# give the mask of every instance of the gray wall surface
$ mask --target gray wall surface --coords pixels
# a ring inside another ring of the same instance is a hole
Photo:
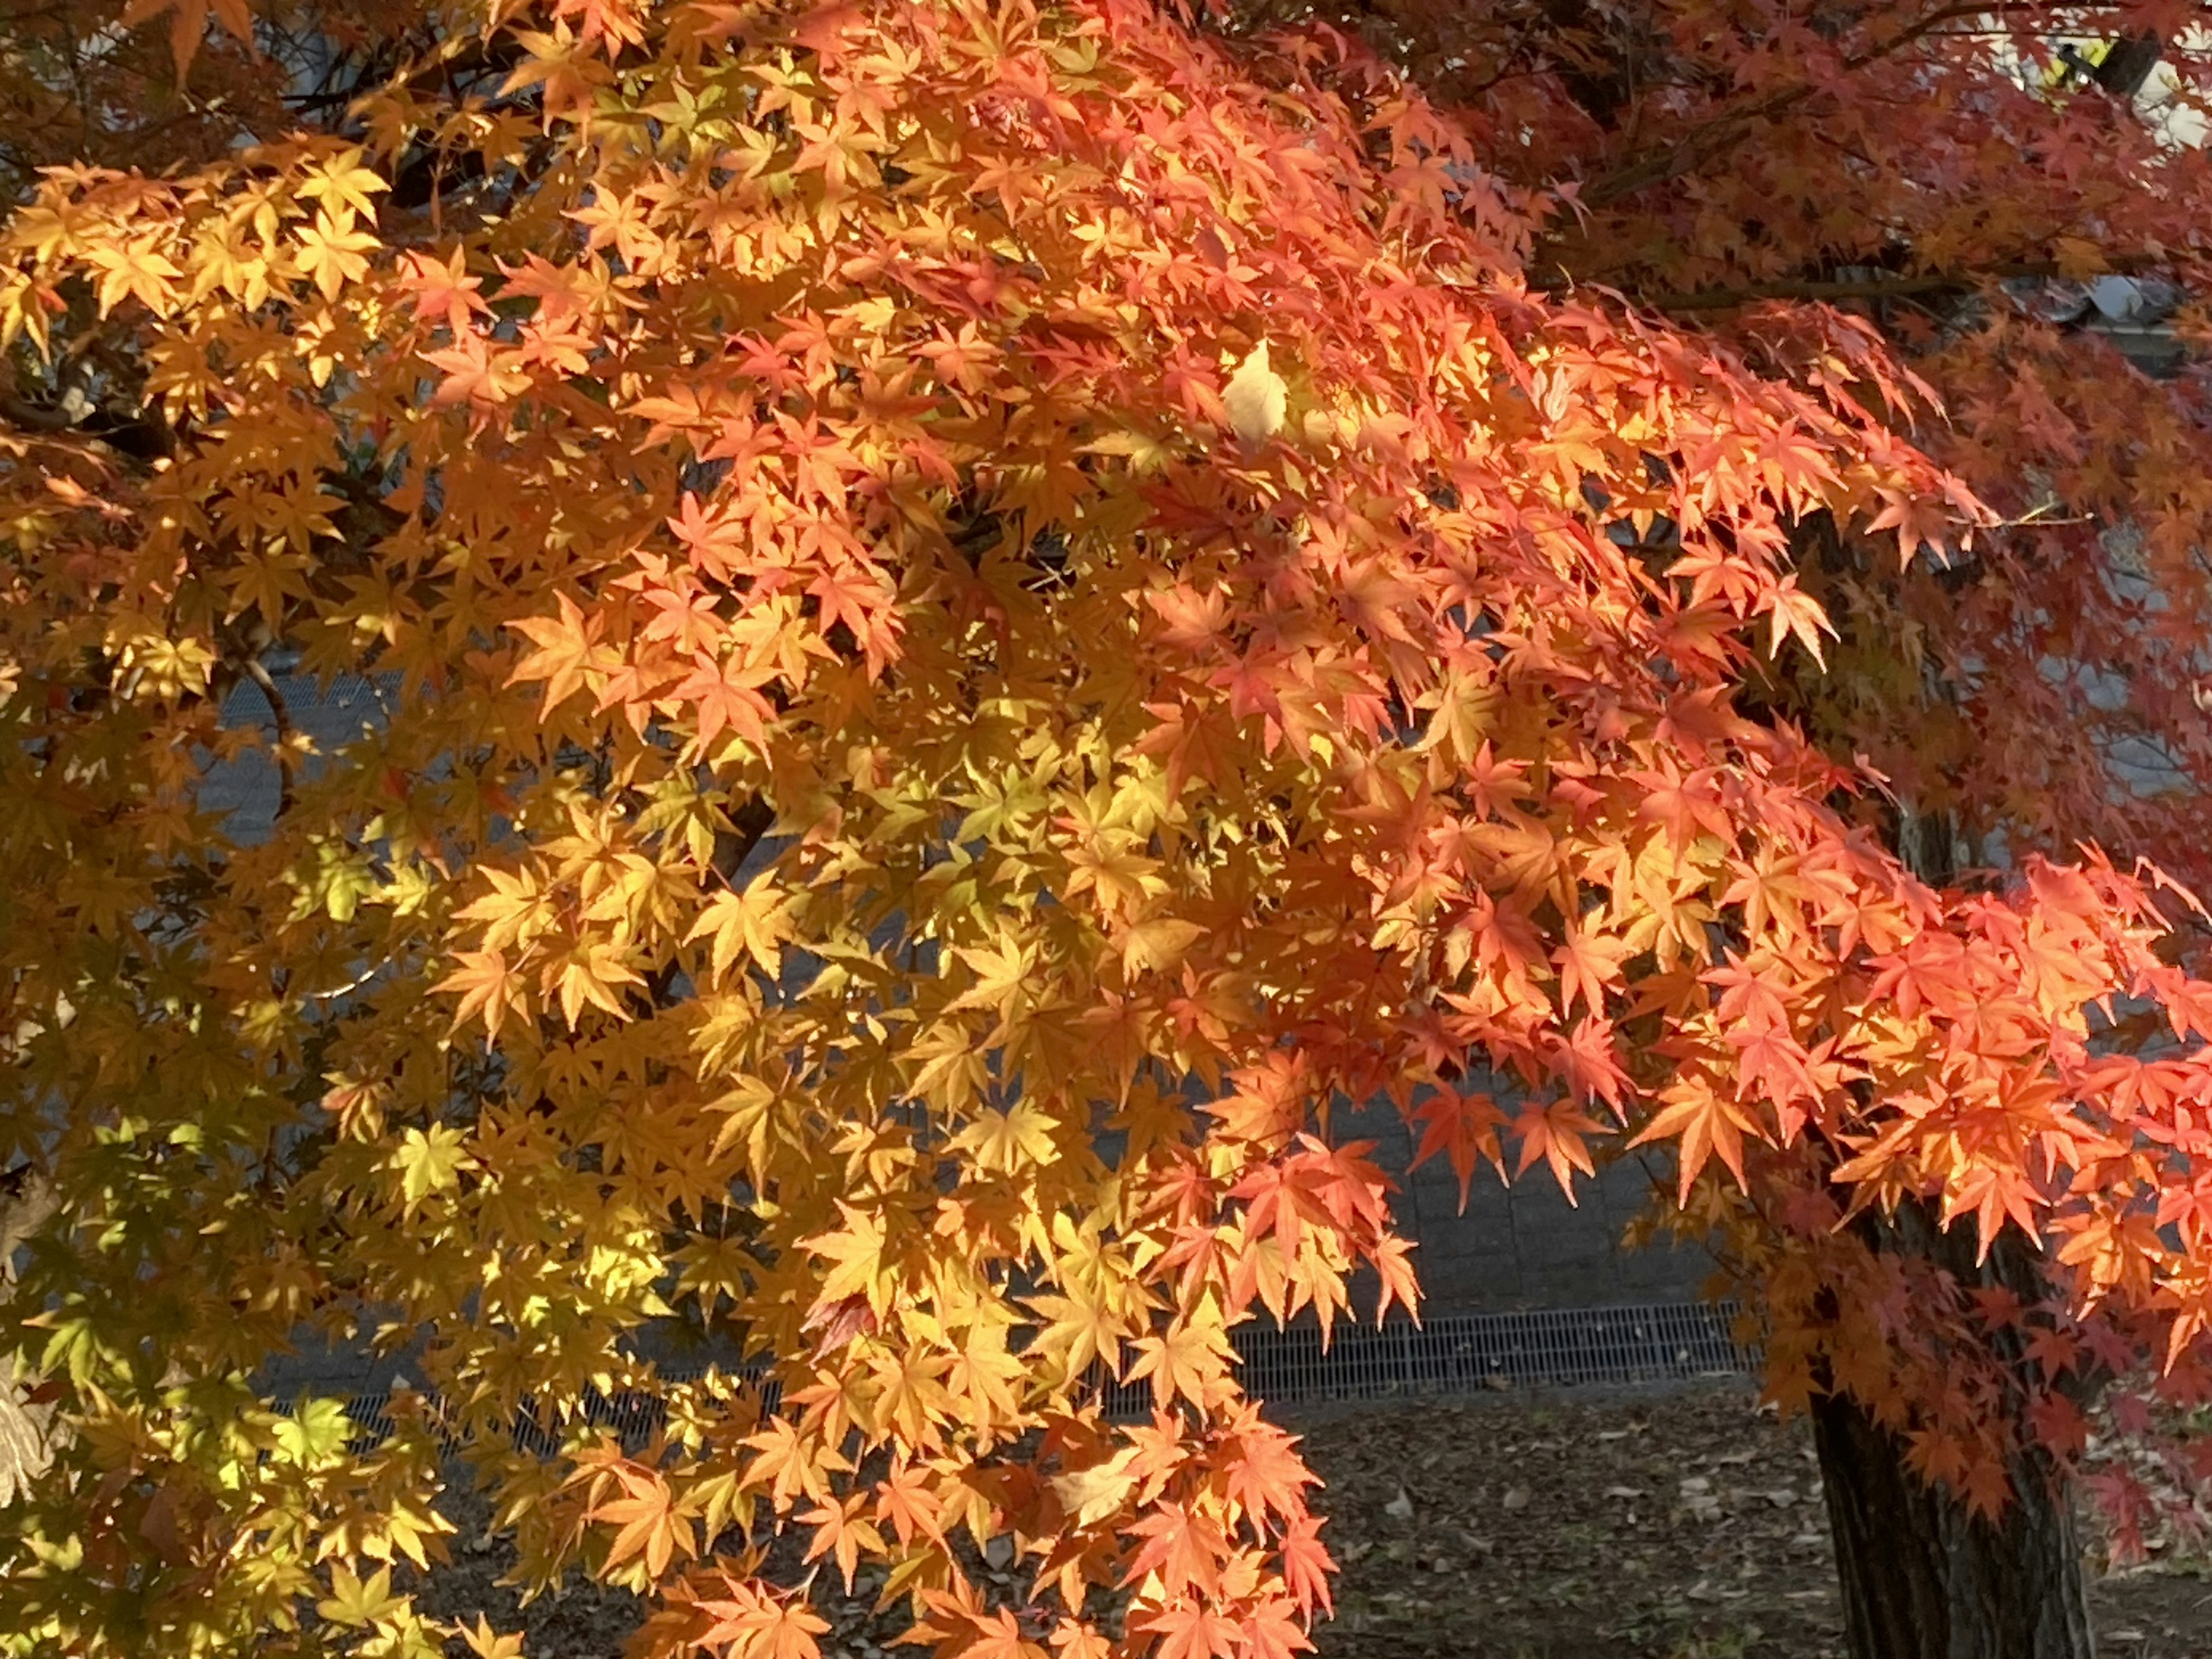
[[[1441,1314],[1597,1306],[1692,1298],[1716,1266],[1703,1249],[1657,1244],[1630,1250],[1620,1243],[1623,1230],[1650,1198],[1654,1172],[1664,1178],[1664,1165],[1638,1152],[1624,1155],[1593,1179],[1577,1175],[1572,1206],[1542,1162],[1506,1188],[1486,1165],[1478,1170],[1461,1213],[1457,1177],[1441,1157],[1407,1174],[1417,1142],[1386,1103],[1335,1120],[1339,1138],[1376,1141],[1371,1158],[1401,1185],[1394,1202],[1401,1231],[1415,1242],[1414,1265],[1431,1311]]]

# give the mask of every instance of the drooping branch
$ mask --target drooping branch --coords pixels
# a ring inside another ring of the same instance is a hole
[[[1689,173],[1741,143],[1759,123],[1781,116],[1827,88],[1830,82],[1807,81],[1777,89],[1741,106],[1719,111],[1672,145],[1585,185],[1577,194],[1582,205],[1593,208],[1610,205],[1649,186]],[[2023,0],[1965,0],[1935,9],[1887,39],[1844,59],[1840,67],[1844,74],[1856,73],[1896,54],[1948,22],[1999,13],[2044,9]]]

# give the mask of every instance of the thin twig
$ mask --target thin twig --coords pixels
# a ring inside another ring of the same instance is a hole
[[[276,763],[281,783],[276,817],[287,816],[294,800],[294,769],[298,759],[294,750],[295,727],[289,713],[288,703],[264,665],[256,658],[249,658],[244,664],[245,673],[258,686],[270,703],[276,732]]]

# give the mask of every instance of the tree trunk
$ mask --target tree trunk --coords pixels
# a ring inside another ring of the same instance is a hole
[[[1836,1550],[1848,1647],[1853,1659],[2094,1659],[2081,1549],[2069,1496],[2036,1476],[2048,1472],[2015,1469],[2015,1498],[1995,1527],[1972,1516],[1949,1492],[1929,1486],[1905,1467],[1901,1443],[1847,1397],[1832,1395],[1817,1399],[1813,1410],[1814,1434]]]
[[[1905,1465],[1904,1443],[1845,1395],[1816,1395],[1811,1413],[1842,1591],[1847,1644],[1852,1659],[2094,1659],[2081,1549],[2071,1492],[2047,1455],[2031,1449],[2011,1460],[2012,1502],[1995,1525],[1973,1516],[1954,1494],[1923,1481]],[[1961,1286],[2002,1286],[2031,1306],[2048,1295],[2040,1249],[2013,1225],[2003,1226],[1981,1261],[1978,1231],[1971,1216],[1947,1231],[1929,1203],[1907,1197],[1890,1216],[1863,1215],[1856,1230],[1877,1252],[1917,1258],[1946,1272]],[[1900,799],[1894,838],[1901,860],[1923,879],[1940,887],[1954,880],[1962,848],[1956,823],[1948,812],[1923,816]],[[2027,1381],[2031,1364],[2017,1331],[1992,1336],[1992,1355]],[[2067,1390],[2083,1406],[2100,1382],[2085,1370]]]
[[[1838,1567],[1848,1647],[1853,1659],[2094,1659],[2081,1541],[2071,1491],[2048,1455],[2032,1447],[2010,1461],[2012,1501],[1995,1525],[1976,1517],[1948,1490],[1929,1486],[1906,1467],[1904,1443],[1846,1395],[1816,1395],[1811,1416]],[[2045,1293],[2039,1254],[2015,1228],[2005,1227],[1982,1263],[1972,1218],[1946,1232],[1929,1205],[1909,1199],[1887,1220],[1863,1218],[1860,1231],[1880,1250],[1929,1259],[1964,1285],[2002,1285],[2031,1304]],[[1994,1357],[2025,1374],[2032,1364],[2015,1331],[1991,1337]],[[2083,1404],[2095,1382],[2083,1376],[2071,1390]]]

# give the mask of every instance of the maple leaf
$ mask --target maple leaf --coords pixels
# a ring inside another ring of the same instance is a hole
[[[1162,1659],[1213,1659],[1213,1656],[1232,1654],[1243,1632],[1236,1621],[1213,1612],[1200,1603],[1183,1601],[1146,1617],[1140,1627],[1160,1635],[1158,1652]]]
[[[985,1111],[951,1139],[951,1146],[971,1155],[976,1167],[983,1172],[1014,1176],[1030,1167],[1051,1164],[1059,1157],[1053,1118],[1025,1101],[1004,1112]]]
[[[1200,924],[1183,919],[1162,917],[1139,922],[1127,928],[1120,937],[1120,950],[1125,970],[1133,975],[1146,971],[1170,971],[1182,961],[1186,951],[1206,931]]]
[[[1795,574],[1783,577],[1768,597],[1765,607],[1771,618],[1770,654],[1778,654],[1784,638],[1795,637],[1823,668],[1826,664],[1819,635],[1824,631],[1832,635],[1836,632],[1820,602],[1797,587]]]
[[[824,1304],[838,1303],[850,1297],[864,1297],[871,1307],[882,1311],[888,1276],[884,1257],[888,1237],[881,1218],[840,1200],[836,1206],[846,1224],[843,1228],[805,1240],[806,1249],[834,1265],[823,1279],[817,1299]]]
[[[1605,1133],[1603,1127],[1585,1116],[1571,1099],[1562,1098],[1546,1104],[1532,1103],[1513,1120],[1511,1128],[1520,1143],[1520,1157],[1515,1175],[1523,1175],[1540,1158],[1547,1162],[1569,1203],[1577,1204],[1572,1184],[1572,1171],[1593,1176],[1595,1171],[1583,1139],[1584,1135]]]
[[[897,1538],[902,1547],[910,1547],[916,1535],[927,1537],[943,1544],[943,1534],[939,1523],[939,1504],[921,1471],[908,1465],[895,1462],[892,1470],[875,1488],[877,1513]]]
[[[1127,1529],[1144,1541],[1131,1559],[1126,1577],[1131,1584],[1151,1578],[1161,1585],[1164,1597],[1179,1597],[1192,1590],[1206,1596],[1218,1586],[1223,1560],[1228,1553],[1228,1541],[1218,1523],[1179,1503],[1167,1502],[1156,1504]]]
[[[510,625],[538,647],[516,665],[508,679],[509,685],[540,682],[544,685],[541,719],[586,685],[586,675],[600,660],[595,650],[605,626],[603,617],[596,611],[587,616],[567,593],[556,594],[557,618],[521,618]]]
[[[773,706],[757,688],[774,678],[774,670],[764,665],[739,669],[734,673],[710,651],[695,652],[693,673],[672,689],[671,696],[691,705],[697,733],[696,746],[703,752],[726,728],[736,731],[757,749],[768,747],[767,721],[774,714]]]
[[[1008,1016],[1026,1000],[1026,981],[1036,968],[1034,947],[1010,939],[994,950],[957,948],[954,955],[976,972],[977,981],[948,1005],[948,1011],[982,1007]]]
[[[1970,1210],[1974,1214],[1978,1244],[1977,1266],[1985,1261],[2008,1218],[2015,1224],[2028,1238],[2039,1238],[2043,1230],[2035,1186],[2024,1170],[1979,1163],[1960,1173],[1945,1199],[1945,1224]]]
[[[184,274],[151,240],[142,240],[136,242],[96,247],[90,252],[90,262],[99,273],[98,303],[103,318],[111,313],[126,298],[136,298],[150,310],[165,312],[174,301],[173,283]]]
[[[495,1039],[508,1014],[522,1015],[527,1008],[527,992],[520,977],[510,971],[506,957],[498,951],[455,951],[453,960],[460,964],[434,988],[462,994],[452,1020],[455,1030],[479,1012],[483,1016],[488,1036]]]
[[[829,1496],[828,1477],[843,1461],[825,1452],[802,1433],[799,1425],[787,1418],[777,1417],[742,1441],[754,1454],[747,1464],[743,1480],[744,1486],[767,1485],[781,1514],[799,1495],[822,1501]]]
[[[380,246],[380,240],[371,232],[349,228],[326,209],[319,213],[313,222],[299,229],[296,258],[301,271],[312,280],[325,299],[335,301],[348,282],[358,282],[368,273],[368,252]]]
[[[463,1626],[456,1622],[449,1627],[451,1633],[463,1641],[469,1651],[481,1659],[524,1659],[523,1638],[518,1633],[495,1632],[480,1611],[473,1626]]]
[[[211,9],[227,31],[250,51],[255,51],[252,20],[247,0],[131,0],[116,21],[120,27],[130,28],[168,12],[171,15],[170,36],[173,56],[179,84],[185,80],[204,40],[208,16]]]
[[[1319,1538],[1322,1517],[1309,1516],[1292,1521],[1278,1545],[1284,1579],[1302,1614],[1310,1619],[1316,1608],[1326,1613],[1333,1613],[1333,1599],[1329,1588],[1329,1577],[1338,1565]]]
[[[1096,1358],[1119,1379],[1121,1340],[1126,1332],[1125,1322],[1110,1310],[1103,1297],[1087,1295],[1070,1296],[1050,1295],[1030,1297],[1028,1305],[1047,1322],[1036,1340],[1044,1352],[1063,1354],[1066,1373],[1077,1376]]]
[[[532,381],[513,355],[494,356],[489,341],[472,331],[453,347],[422,353],[423,361],[443,372],[443,377],[431,400],[436,407],[465,404],[471,411],[475,429],[480,432]]]
[[[1291,1659],[1296,1653],[1313,1651],[1315,1644],[1294,1615],[1294,1604],[1280,1598],[1270,1598],[1256,1603],[1238,1620],[1238,1630],[1246,1650],[1255,1659]]]
[[[871,1503],[866,1492],[854,1492],[841,1501],[822,1503],[799,1516],[799,1522],[813,1525],[816,1530],[803,1559],[810,1562],[826,1553],[835,1558],[849,1594],[862,1548],[880,1554],[884,1542],[873,1526],[859,1516],[861,1510]]]
[[[865,14],[857,4],[838,3],[815,7],[808,11],[790,33],[794,43],[815,53],[825,67],[835,68],[849,54],[845,38],[865,21]]]
[[[781,945],[793,937],[789,896],[778,884],[772,871],[762,871],[741,890],[725,890],[710,900],[685,936],[686,944],[711,937],[711,970],[717,984],[726,979],[741,957],[758,965],[772,981],[781,976]]]
[[[366,1580],[360,1579],[344,1562],[337,1561],[331,1567],[331,1595],[316,1602],[316,1613],[323,1619],[343,1628],[371,1630],[405,1607],[404,1599],[393,1594],[390,1565],[380,1568]]]
[[[628,1013],[617,993],[619,987],[642,983],[642,978],[627,962],[628,951],[618,943],[592,940],[570,951],[566,956],[549,962],[542,971],[541,984],[547,997],[557,1001],[567,1025],[574,1030],[586,1004],[621,1018]]]
[[[465,1138],[459,1130],[442,1123],[425,1131],[411,1128],[405,1131],[392,1158],[392,1166],[401,1174],[403,1194],[410,1206],[420,1205],[432,1194],[457,1190],[461,1173],[477,1168],[476,1161],[463,1151]]]
[[[686,490],[681,498],[678,514],[665,520],[667,529],[690,553],[699,571],[715,580],[726,580],[738,566],[750,537],[745,522],[704,505],[696,495]]]
[[[1095,1626],[1078,1620],[1062,1620],[1053,1630],[1051,1643],[1060,1659],[1106,1659],[1111,1650],[1109,1639],[1103,1632]]]
[[[468,330],[472,316],[489,314],[490,307],[480,293],[482,279],[466,272],[465,251],[457,246],[442,263],[413,249],[400,256],[396,279],[419,316],[442,321],[457,339]],[[363,189],[383,187],[382,182],[371,173]]]
[[[1764,1139],[1757,1121],[1707,1079],[1686,1073],[1658,1095],[1662,1106],[1629,1143],[1632,1147],[1668,1139],[1677,1141],[1679,1201],[1686,1206],[1691,1188],[1710,1158],[1717,1153],[1741,1188],[1744,1186],[1742,1139],[1745,1134]]]
[[[1204,1408],[1224,1377],[1231,1353],[1218,1315],[1207,1304],[1197,1313],[1176,1320],[1162,1335],[1140,1337],[1135,1343],[1139,1356],[1127,1374],[1131,1382],[1151,1377],[1156,1403],[1164,1409],[1181,1396]]]
[[[1080,1527],[1091,1527],[1119,1516],[1139,1482],[1130,1467],[1140,1455],[1136,1447],[1126,1447],[1105,1462],[1053,1478],[1052,1486],[1067,1515]]]
[[[1592,1012],[1604,1012],[1606,989],[1621,981],[1620,961],[1633,953],[1625,943],[1591,933],[1578,926],[1569,927],[1565,942],[1553,951],[1553,959],[1560,970],[1562,1012],[1570,1012],[1578,996]]]
[[[693,1639],[702,1647],[719,1648],[731,1659],[819,1659],[818,1637],[830,1632],[830,1625],[799,1598],[778,1599],[757,1586],[725,1576],[726,1595],[696,1601],[696,1609],[714,1621]]]
[[[314,167],[295,187],[297,195],[305,199],[319,203],[341,228],[349,227],[355,214],[374,218],[375,213],[374,195],[389,191],[390,185],[374,169],[362,165],[365,151],[354,146]]]
[[[1226,1474],[1226,1488],[1231,1498],[1255,1516],[1272,1512],[1287,1524],[1306,1514],[1303,1488],[1321,1484],[1296,1453],[1297,1439],[1260,1418],[1255,1408],[1248,1407],[1235,1423],[1219,1453]]]
[[[1901,563],[1909,565],[1924,545],[1941,551],[1952,523],[1939,504],[1885,488],[1881,492],[1885,506],[1869,523],[1869,532],[1895,529]]]
[[[1394,1302],[1405,1307],[1416,1327],[1420,1326],[1420,1292],[1411,1255],[1413,1243],[1407,1239],[1393,1235],[1380,1238],[1362,1251],[1367,1265],[1375,1272],[1378,1283],[1376,1320],[1378,1328],[1383,1323]]]
[[[637,1556],[653,1579],[660,1578],[676,1555],[691,1556],[697,1549],[691,1518],[677,1512],[673,1493],[659,1474],[623,1462],[612,1466],[623,1495],[596,1504],[587,1513],[591,1520],[614,1522],[619,1528],[608,1547],[606,1561],[610,1569]]]
[[[1231,428],[1249,453],[1282,428],[1286,413],[1286,389],[1284,380],[1270,367],[1268,342],[1262,338],[1244,358],[1224,388],[1221,398]]]

